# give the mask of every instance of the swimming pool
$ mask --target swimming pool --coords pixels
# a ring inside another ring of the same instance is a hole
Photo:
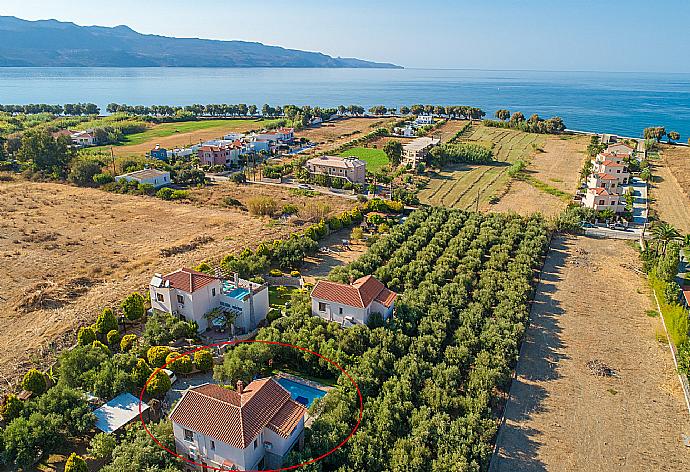
[[[235,288],[225,293],[226,296],[238,300],[243,300],[250,292],[248,289],[244,288]]]
[[[289,392],[293,400],[297,401],[307,407],[311,406],[311,405],[315,399],[325,397],[326,392],[299,382],[296,382],[287,378],[282,377],[277,380],[279,384]]]

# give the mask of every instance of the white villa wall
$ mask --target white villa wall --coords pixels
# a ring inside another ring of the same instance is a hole
[[[237,448],[194,431],[192,443],[184,440],[184,429],[189,429],[177,424],[173,421],[173,431],[175,439],[175,444],[177,453],[185,457],[189,458],[190,447],[195,446],[199,456],[195,462],[205,462],[212,466],[211,462],[215,462],[215,465],[219,466],[226,460],[231,461],[241,467],[249,470],[256,469],[259,462],[264,456],[263,442],[260,436],[255,449],[253,441],[244,449]],[[211,441],[214,441],[215,449],[211,449]]]
[[[295,444],[304,429],[304,417],[303,417],[287,439],[280,436],[272,430],[268,428],[264,428],[264,441],[270,442],[273,446],[270,452],[277,455],[284,457]]]
[[[344,317],[349,316],[361,323],[365,324],[368,319],[370,313],[369,308],[358,308],[330,301],[312,297],[312,313],[328,321],[343,323]],[[319,311],[319,303],[326,303],[326,311]],[[342,308],[342,314],[339,312]]]

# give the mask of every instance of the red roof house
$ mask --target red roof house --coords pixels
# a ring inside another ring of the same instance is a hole
[[[343,324],[359,324],[367,323],[371,314],[378,313],[386,320],[392,314],[397,294],[386,287],[373,276],[369,275],[356,280],[350,284],[344,284],[323,280],[318,281],[311,294],[312,304],[312,313],[325,319]]]

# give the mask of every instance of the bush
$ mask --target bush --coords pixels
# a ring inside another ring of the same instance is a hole
[[[277,203],[273,198],[269,197],[262,196],[259,196],[251,198],[247,201],[247,207],[250,213],[254,215],[261,216],[272,216],[276,212],[277,208]]]
[[[290,276],[293,277],[300,277],[300,271],[296,270],[292,270],[290,273]]]
[[[117,319],[114,314],[112,309],[106,307],[98,317],[95,324],[95,329],[98,336],[104,338],[109,331],[118,329],[118,323]]]
[[[156,192],[156,196],[161,199],[166,200],[172,200],[173,198],[173,194],[174,190],[171,188],[165,187],[160,189]]]
[[[280,310],[273,308],[268,313],[266,318],[269,323],[271,323],[282,317],[282,314]]]
[[[73,452],[67,460],[65,465],[64,472],[90,472],[84,459]]]
[[[68,176],[69,182],[80,187],[93,187],[96,183],[94,179],[95,176],[101,173],[101,165],[95,161],[89,160],[77,160],[72,163],[70,172]]]
[[[358,241],[363,239],[364,235],[363,229],[360,227],[356,227],[352,229],[351,235],[351,239],[354,240],[358,240]]]
[[[189,356],[185,355],[181,356],[178,352],[172,352],[165,358],[166,365],[166,369],[171,370],[176,373],[187,373],[191,372],[192,368],[192,362]]]
[[[123,300],[121,304],[121,308],[124,314],[128,319],[133,321],[139,319],[144,315],[145,311],[145,300],[143,296],[137,292],[135,292]]]
[[[146,387],[146,392],[153,397],[159,397],[163,395],[169,391],[171,387],[171,381],[167,374],[162,370],[158,370],[153,376]]]
[[[292,215],[297,214],[299,210],[297,206],[293,204],[287,204],[285,205],[284,205],[281,211],[283,215]]]
[[[113,347],[119,347],[120,340],[121,338],[118,330],[112,330],[107,333],[107,334],[106,338],[108,346]]]
[[[112,182],[115,180],[113,176],[107,173],[99,173],[93,176],[93,182],[97,185],[101,186]]]
[[[134,345],[138,337],[134,334],[128,334],[124,336],[123,336],[120,342],[120,348],[121,352],[129,352]]]
[[[194,353],[194,366],[199,370],[205,372],[209,371],[213,366],[213,358],[212,353],[208,350],[201,350]]]
[[[6,423],[8,423],[12,420],[19,417],[23,411],[24,405],[23,401],[18,398],[15,394],[10,393],[6,397],[4,401],[0,407],[0,414]]]
[[[687,340],[678,346],[678,367],[679,371],[687,375],[690,375],[690,341]]]
[[[96,334],[93,328],[89,327],[81,327],[78,332],[77,339],[78,344],[82,346],[86,346],[92,344],[96,339]]]
[[[117,445],[117,441],[112,435],[105,433],[98,433],[91,439],[89,448],[87,449],[90,456],[98,460],[110,461],[113,451]]]
[[[664,291],[664,298],[667,304],[671,305],[678,304],[680,296],[681,290],[679,285],[674,281],[666,284]]]
[[[145,384],[148,379],[151,375],[153,371],[144,359],[138,358],[137,363],[132,372],[132,378],[134,382],[138,387],[142,388]]]
[[[153,346],[148,350],[147,354],[147,358],[150,365],[154,367],[161,367],[165,364],[167,356],[172,352],[171,348],[167,346]]]
[[[111,352],[108,346],[97,340],[92,343],[92,348],[101,350],[104,353],[109,356],[111,355]]]
[[[23,389],[31,392],[35,395],[40,395],[44,393],[47,389],[47,383],[45,375],[37,369],[30,369],[24,376],[22,382],[22,387]]]
[[[273,277],[279,277],[283,276],[283,272],[279,269],[272,269],[269,271],[269,275]]]

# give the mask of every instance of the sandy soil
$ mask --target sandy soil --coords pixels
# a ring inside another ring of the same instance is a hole
[[[487,202],[482,207],[482,211],[509,212],[515,212],[521,215],[528,215],[536,212],[540,212],[547,217],[554,217],[560,213],[567,205],[567,203],[555,196],[542,192],[525,181],[519,180],[513,180],[506,184],[510,186],[506,195],[501,198],[498,203],[492,205]]]
[[[506,411],[506,424],[500,430],[498,439],[499,453],[491,468],[492,472],[541,471],[671,471],[690,470],[690,449],[682,444],[682,434],[690,434],[690,420],[667,345],[656,340],[657,333],[663,333],[659,318],[645,315],[653,306],[644,279],[632,269],[639,265],[635,251],[623,241],[580,238],[554,239],[533,306],[530,326],[527,331]],[[588,361],[598,359],[617,371],[616,377],[601,377],[593,375],[587,366]]]
[[[462,120],[449,120],[444,124],[430,133],[430,136],[440,138],[442,142],[446,142],[455,136],[459,130],[463,128],[468,121]]]
[[[300,270],[305,282],[315,283],[318,278],[325,278],[330,272],[335,267],[347,264],[355,260],[367,250],[367,246],[363,242],[351,241],[349,249],[344,248],[342,244],[342,239],[350,240],[351,229],[343,229],[330,235],[320,243],[320,248],[328,248],[328,252],[321,251],[313,257],[305,258],[305,264]]]
[[[574,193],[577,189],[579,177],[585,158],[585,151],[590,138],[586,136],[577,136],[564,139],[550,135],[543,147],[544,152],[537,152],[532,155],[530,164],[527,169],[533,177],[565,192]]]
[[[652,161],[653,166],[652,170],[654,181],[651,186],[652,207],[658,214],[661,219],[671,224],[684,233],[690,233],[690,149],[673,146],[663,146],[662,160]]]
[[[270,220],[252,217],[241,211],[167,202],[155,198],[111,194],[100,190],[77,188],[60,184],[15,182],[0,184],[0,315],[3,326],[0,339],[0,384],[0,390],[7,387],[6,379],[14,379],[30,366],[30,361],[43,365],[50,357],[45,350],[37,350],[66,333],[74,333],[78,326],[91,323],[105,306],[114,306],[131,291],[146,289],[152,273],[170,271],[183,266],[193,266],[204,260],[215,260],[227,253],[258,245],[262,240],[283,237],[297,229],[291,225],[272,224]],[[190,251],[167,257],[160,254],[160,250],[186,244],[201,236],[213,238]]]
[[[311,151],[312,153],[325,151],[336,148],[345,143],[367,134],[377,128],[393,120],[392,118],[348,118],[326,123],[314,128],[308,128],[295,133],[295,137],[304,137],[315,143],[320,143]]]

